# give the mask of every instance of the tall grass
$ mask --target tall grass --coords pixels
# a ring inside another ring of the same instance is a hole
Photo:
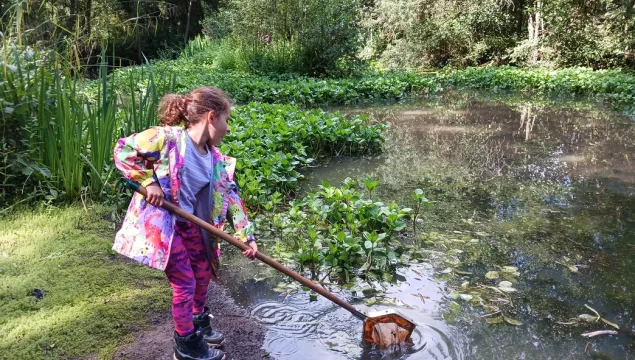
[[[176,80],[173,76],[156,82],[149,65],[141,74],[132,72],[122,75],[107,74],[109,66],[106,55],[102,53],[98,80],[89,81],[73,71],[71,63],[55,51],[35,50],[11,43],[0,76],[0,93],[3,127],[0,142],[3,153],[0,174],[4,175],[2,184],[3,200],[7,202],[14,197],[45,197],[51,200],[58,198],[73,201],[81,194],[101,198],[106,190],[114,191],[112,176],[114,168],[112,161],[112,149],[116,137],[140,131],[156,123],[155,109],[162,94],[173,89]],[[116,91],[119,79],[130,86],[122,91]],[[118,79],[117,75],[129,78]]]
[[[147,62],[141,72],[131,71],[122,74],[127,77],[125,96],[121,94],[122,102],[122,129],[127,134],[139,132],[157,124],[157,116],[156,109],[162,95],[166,93],[174,91],[176,83],[176,74],[172,73],[167,76],[156,78],[151,65]],[[140,88],[138,84],[142,84],[148,82],[144,87]]]

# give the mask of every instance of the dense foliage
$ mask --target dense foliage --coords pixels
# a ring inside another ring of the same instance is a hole
[[[292,103],[306,106],[354,104],[360,102],[378,100],[399,100],[411,93],[425,93],[439,91],[439,86],[431,77],[423,77],[413,73],[370,74],[362,77],[335,79],[323,79],[295,76],[256,76],[250,73],[219,71],[212,66],[194,62],[177,60],[157,63],[153,71],[157,78],[167,78],[177,74],[174,91],[185,92],[197,87],[212,84],[226,90],[237,103],[245,103],[253,101],[272,103]],[[140,72],[147,72],[143,67],[123,69],[119,74],[134,73],[138,78]],[[138,86],[146,86],[142,81]]]
[[[381,151],[383,124],[369,125],[367,119],[359,117],[348,118],[335,114],[330,114],[320,110],[300,110],[297,106],[250,103],[239,107],[231,114],[231,132],[223,141],[220,148],[223,152],[238,159],[237,183],[245,200],[254,207],[261,206],[269,202],[272,193],[276,192],[284,194],[296,191],[303,176],[297,171],[312,163],[314,159],[326,156],[371,153]]]
[[[633,30],[635,22],[634,2],[557,0],[548,2],[537,0],[488,0],[470,1],[422,0],[330,1],[326,2],[289,0],[270,6],[258,1],[226,0],[219,4],[219,11],[210,13],[205,20],[205,28],[219,38],[231,39],[233,51],[223,51],[221,58],[243,59],[237,62],[218,60],[225,66],[241,62],[239,69],[254,69],[279,72],[297,71],[308,74],[322,74],[332,72],[353,56],[364,59],[375,60],[388,69],[476,65],[485,63],[554,66],[588,66],[597,68],[635,65]],[[310,54],[305,50],[310,47],[316,51]]]
[[[361,43],[359,17],[361,6],[358,0],[286,0],[273,2],[266,0],[222,0],[219,12],[212,12],[205,23],[210,33],[225,34],[231,48],[219,54],[219,62],[224,64],[224,68],[266,72],[288,73],[292,72],[313,75],[325,74],[336,69],[338,60],[355,56]]]
[[[386,66],[393,68],[451,65],[455,66],[474,65],[486,63],[512,63],[526,65],[572,66],[577,65],[598,67],[615,66],[634,66],[634,43],[632,33],[635,20],[633,16],[635,3],[631,1],[618,2],[606,0],[590,1],[555,0],[551,1],[531,0],[489,0],[467,1],[429,0],[376,0],[366,7],[363,24],[368,36],[367,56],[378,59]]]
[[[450,70],[441,74],[441,82],[447,85],[459,87],[491,89],[496,90],[531,91],[544,94],[593,96],[613,102],[617,110],[632,113],[635,109],[635,74],[616,70],[602,70],[596,71],[586,68],[572,68],[556,70],[506,67],[481,67],[458,70]]]

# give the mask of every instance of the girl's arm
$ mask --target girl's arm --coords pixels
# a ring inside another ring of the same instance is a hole
[[[161,151],[163,149],[165,138],[165,133],[160,127],[153,127],[144,131],[118,140],[114,150],[114,159],[115,165],[122,173],[124,177],[138,183],[142,186],[146,187],[155,181],[153,177],[154,171],[152,167],[146,167],[144,163],[147,161],[153,162],[159,160]]]

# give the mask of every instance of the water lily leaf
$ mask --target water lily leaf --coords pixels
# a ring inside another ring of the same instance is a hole
[[[458,274],[465,275],[471,275],[472,273],[470,272],[458,270],[456,270],[454,271]]]
[[[460,294],[460,298],[465,301],[471,301],[473,298],[473,296],[468,294]]]
[[[448,267],[448,268],[445,269],[439,272],[442,274],[448,274],[452,273],[453,270],[452,269]]]
[[[461,288],[465,288],[464,289],[468,287],[469,286],[469,282],[467,281],[466,281],[461,284]]]
[[[522,325],[522,322],[519,321],[514,319],[508,318],[510,317],[503,316],[505,322],[506,322],[511,325],[518,326]]]
[[[487,318],[484,320],[489,324],[499,324],[503,322],[504,320],[502,316],[497,317]]]
[[[510,266],[506,266],[501,270],[504,274],[513,276],[515,277],[520,276],[520,274],[517,267]]]
[[[573,265],[569,265],[571,266],[568,266],[568,269],[572,272],[577,273],[579,271],[577,267]]]
[[[598,321],[597,317],[592,315],[586,314],[580,314],[577,318],[578,320],[586,322],[594,322]]]
[[[364,304],[368,306],[371,306],[377,303],[377,299],[374,297],[373,297],[364,300]]]
[[[511,287],[514,285],[509,281],[501,281],[498,285],[499,288],[504,287]]]
[[[457,300],[460,296],[462,294],[457,293],[459,292],[453,291],[447,296],[454,300]]]
[[[489,279],[497,279],[499,278],[499,274],[498,271],[488,271],[485,276]]]

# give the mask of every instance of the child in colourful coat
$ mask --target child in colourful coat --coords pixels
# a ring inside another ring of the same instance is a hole
[[[114,152],[115,164],[125,178],[135,181],[147,189],[147,199],[135,192],[131,201],[121,229],[116,235],[113,250],[149,266],[164,271],[173,289],[172,313],[175,327],[175,342],[174,357],[179,360],[225,360],[225,354],[217,349],[224,341],[223,335],[211,328],[209,310],[205,305],[208,286],[212,276],[217,274],[219,250],[217,240],[210,238],[210,234],[188,221],[170,213],[160,206],[167,199],[186,211],[210,222],[215,226],[222,229],[230,212],[236,235],[251,247],[242,254],[253,260],[257,251],[252,223],[248,219],[233,178],[236,160],[222,155],[216,147],[228,131],[227,123],[230,113],[230,102],[222,91],[213,87],[203,87],[195,90],[183,97],[176,95],[166,95],[158,106],[161,125],[118,140]],[[204,247],[206,242],[212,244],[211,248]]]

